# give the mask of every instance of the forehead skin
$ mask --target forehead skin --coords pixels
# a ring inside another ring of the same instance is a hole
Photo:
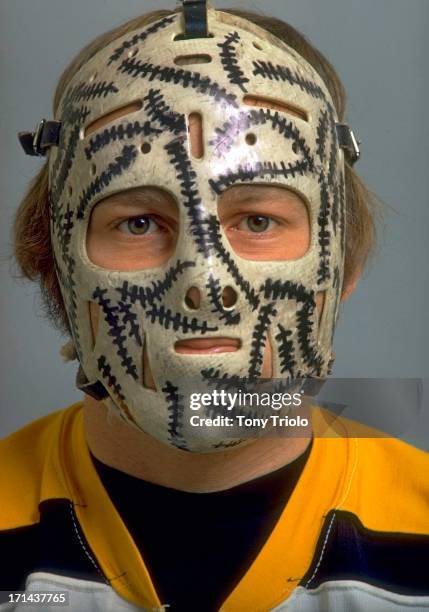
[[[252,201],[257,201],[283,199],[292,202],[298,202],[302,204],[302,198],[297,194],[291,190],[282,186],[278,186],[259,184],[245,184],[232,186],[219,196],[219,200],[224,204]],[[134,201],[140,201],[143,203],[149,200],[153,203],[159,202],[160,204],[169,203],[173,203],[174,197],[167,191],[157,187],[145,186],[135,188],[119,192],[103,199],[99,204],[109,202],[123,202],[127,201],[132,197]]]

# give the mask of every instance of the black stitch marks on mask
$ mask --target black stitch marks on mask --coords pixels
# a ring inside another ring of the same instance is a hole
[[[93,197],[101,192],[103,188],[107,187],[113,179],[119,176],[134,163],[137,157],[137,148],[133,145],[125,145],[122,150],[120,155],[116,157],[114,162],[109,163],[108,167],[85,189],[80,197],[77,212],[77,219],[83,219],[85,212]]]
[[[319,233],[318,231],[319,253],[319,261],[318,276],[317,280],[318,284],[322,283],[330,278],[330,268],[329,266],[330,252],[329,248],[330,244],[329,217],[331,207],[330,202],[328,186],[324,172],[322,171],[319,178],[320,188],[320,201],[321,203],[318,217]]]
[[[171,328],[176,331],[180,330],[182,333],[195,332],[200,332],[202,335],[208,331],[217,331],[219,327],[210,327],[206,321],[200,321],[195,318],[189,319],[188,315],[182,315],[177,312],[173,314],[171,310],[162,305],[158,306],[152,303],[152,307],[146,311],[146,315],[150,318],[151,322],[161,324],[166,330]]]
[[[250,356],[250,361],[248,374],[249,378],[260,376],[263,362],[263,357],[264,349],[266,344],[268,328],[271,322],[271,319],[277,315],[277,313],[272,302],[261,306],[258,316],[258,321],[253,331]]]
[[[80,125],[76,124],[71,131],[67,143],[62,150],[64,153],[61,159],[61,165],[57,173],[52,175],[54,177],[51,192],[52,201],[56,203],[55,209],[59,211],[60,207],[59,201],[63,192],[72,166],[76,151],[76,147],[79,140]],[[57,160],[60,160],[60,155],[58,155]]]
[[[67,91],[62,104],[62,114],[68,110],[72,104],[76,102],[93,100],[97,98],[105,98],[111,94],[118,93],[119,91],[113,81],[109,82],[105,81],[89,83],[81,82]]]
[[[319,118],[317,129],[317,136],[316,140],[317,146],[317,153],[322,163],[326,160],[326,146],[327,132],[329,124],[328,112],[325,110],[323,110]]]
[[[243,92],[247,92],[245,84],[249,82],[249,79],[244,74],[239,65],[236,53],[235,46],[241,41],[239,34],[235,31],[225,36],[225,41],[216,45],[222,50],[220,54],[221,62],[230,82],[235,85],[238,85]]]
[[[288,280],[284,281],[279,279],[273,280],[269,278],[260,286],[260,291],[264,293],[264,298],[274,300],[285,299],[285,298],[298,301],[299,302],[314,301],[314,292],[305,288],[302,284],[293,282]]]
[[[168,433],[170,437],[170,442],[175,446],[184,450],[188,450],[186,444],[181,435],[181,430],[183,426],[183,413],[184,411],[183,396],[178,393],[178,387],[174,385],[169,381],[166,381],[165,386],[161,388],[165,396],[165,400],[167,404],[168,412]]]
[[[229,151],[238,135],[255,126],[265,125],[271,122],[271,127],[286,139],[292,141],[293,148],[295,154],[302,153],[304,159],[308,165],[308,170],[314,170],[314,161],[309,148],[296,125],[278,112],[267,109],[260,108],[244,112],[240,112],[238,116],[234,116],[220,128],[216,128],[216,137],[209,143],[214,147],[215,153],[219,156],[223,156]]]
[[[326,100],[325,92],[314,82],[304,78],[296,72],[292,72],[289,67],[278,65],[274,66],[271,62],[267,62],[258,60],[252,62],[254,69],[253,73],[256,77],[257,75],[273,80],[287,82],[292,86],[296,85],[304,92],[317,99]]]
[[[130,284],[126,280],[121,287],[116,288],[116,291],[120,293],[122,301],[125,302],[128,300],[133,304],[138,301],[144,308],[156,300],[160,300],[172,286],[173,282],[177,281],[178,277],[184,270],[195,266],[195,262],[188,261],[182,262],[179,259],[176,264],[170,267],[165,274],[163,279],[156,282],[152,281],[151,286],[141,286]]]
[[[121,300],[118,304],[119,311],[122,316],[122,324],[129,327],[129,336],[134,338],[138,346],[142,346],[143,344],[138,323],[137,324],[138,318],[137,314],[131,311],[132,306],[131,304],[127,304],[122,301]]]
[[[73,220],[74,218],[74,211],[71,210],[70,202],[67,202],[65,212],[63,212],[63,208],[58,206],[54,206],[51,192],[49,192],[48,200],[49,204],[49,214],[50,218],[52,235],[57,238],[58,244],[64,263],[66,263],[69,252],[69,248],[71,237],[71,232],[74,226]]]
[[[330,187],[334,187],[334,179],[337,169],[338,153],[339,149],[338,138],[335,119],[334,113],[332,108],[329,104],[328,106],[329,122],[331,139],[330,140],[330,146],[329,169],[328,174],[327,181]]]
[[[99,305],[103,311],[105,320],[109,327],[109,335],[114,338],[113,344],[117,346],[117,354],[121,359],[121,366],[126,370],[124,371],[137,381],[138,376],[137,372],[137,368],[128,352],[126,348],[126,335],[123,333],[126,329],[125,325],[120,323],[119,310],[117,305],[112,306],[110,299],[105,297],[107,290],[97,287],[93,293],[93,298]]]
[[[156,80],[181,86],[185,89],[191,87],[199,93],[207,95],[211,97],[217,102],[224,102],[233,107],[238,109],[237,97],[233,94],[229,93],[217,83],[211,80],[209,77],[203,76],[198,72],[193,72],[172,67],[164,67],[147,62],[142,63],[141,61],[134,58],[128,58],[123,60],[118,69],[118,72],[127,73],[134,77],[149,78],[150,81]]]
[[[310,169],[309,163],[305,161],[297,161],[294,165],[290,162],[286,164],[282,161],[278,163],[276,162],[267,162],[257,162],[253,164],[249,163],[243,166],[239,166],[235,171],[231,171],[223,175],[218,175],[217,179],[209,179],[209,184],[215,193],[219,195],[230,186],[238,182],[245,182],[252,181],[256,178],[266,178],[267,176],[274,179],[280,176],[286,178],[293,177],[294,179],[296,175],[304,176]]]
[[[166,103],[160,90],[151,89],[143,99],[144,104],[143,108],[151,119],[158,122],[161,126],[176,135],[182,134],[186,133],[186,126],[185,115],[172,111]]]
[[[302,353],[304,362],[314,369],[313,373],[317,373],[320,369],[321,359],[317,354],[312,337],[313,323],[309,317],[314,314],[315,306],[314,291],[305,289],[303,285],[289,281],[285,281],[268,279],[260,288],[264,293],[264,298],[277,300],[286,298],[295,300],[303,305],[297,313],[298,342]],[[285,343],[285,354],[282,363],[286,365],[289,358],[288,353],[291,348]],[[286,331],[282,336],[276,336],[276,340],[290,342]],[[294,377],[301,376],[301,372],[295,372]],[[282,325],[278,325],[279,329]]]
[[[245,391],[250,380],[246,377],[241,377],[229,374],[213,367],[207,369],[203,369],[200,373],[204,381],[206,381],[209,386],[218,389],[222,389],[226,390],[231,389],[235,389],[238,387]]]
[[[98,369],[109,387],[114,391],[115,395],[123,401],[125,401],[121,386],[117,381],[116,377],[112,374],[110,365],[107,361],[105,356],[102,355],[98,358],[97,363]]]
[[[57,155],[51,171],[52,177],[56,179],[59,172],[60,165],[64,164],[63,160],[66,153],[71,153],[70,149],[73,144],[74,148],[79,138],[79,130],[75,133],[76,126],[82,126],[85,122],[91,111],[85,106],[77,108],[72,107],[66,109],[66,111],[62,113],[62,125],[63,129],[60,132],[60,136],[59,145],[57,151]],[[67,143],[66,142],[67,131],[64,127],[70,127],[73,134],[69,134],[69,139]]]
[[[224,155],[229,152],[234,143],[234,141],[238,135],[248,130],[251,124],[251,116],[250,111],[246,112],[241,111],[236,115],[231,116],[228,122],[225,122],[222,128],[215,128],[216,136],[208,142],[214,149],[214,153],[219,157]]]
[[[150,121],[147,121],[142,124],[138,121],[125,124],[114,125],[100,133],[90,139],[87,147],[85,147],[85,154],[87,159],[91,160],[94,154],[112,142],[119,140],[131,139],[137,136],[149,136],[154,135],[156,136],[162,133],[162,130],[152,127]]]
[[[206,258],[209,254],[209,248],[206,233],[204,226],[207,222],[204,210],[201,205],[201,202],[196,185],[196,176],[186,150],[184,137],[177,137],[166,145],[165,149],[170,158],[170,162],[175,168],[177,179],[180,183],[180,192],[184,198],[183,202],[190,220],[191,233],[197,246],[198,252],[203,253]]]
[[[83,125],[90,114],[90,110],[87,106],[83,106],[75,107],[70,104],[64,110],[61,115],[62,126],[73,128],[76,124]],[[59,144],[60,148],[64,149],[65,130],[64,132],[63,128],[60,133],[60,142]],[[54,165],[54,174],[55,172],[55,163]]]
[[[211,312],[219,314],[219,320],[225,320],[225,325],[237,325],[240,321],[240,313],[235,312],[232,310],[225,310],[222,301],[222,293],[219,280],[210,274],[206,286],[210,302],[213,306]]]
[[[74,216],[74,211],[70,210],[70,205],[68,202],[67,204],[65,213],[60,215],[60,223],[58,235],[62,247],[63,253],[63,257],[67,255],[69,247],[71,236],[71,231],[74,226],[73,220]]]
[[[66,130],[61,131],[60,141],[56,158],[51,170],[52,183],[50,196],[53,204],[53,209],[54,213],[61,208],[59,202],[61,197],[72,166],[79,140],[81,128],[90,112],[86,106],[78,109],[73,109],[68,116],[67,120],[72,126],[66,141]]]
[[[317,351],[314,345],[313,332],[313,322],[311,319],[315,310],[315,301],[311,302],[305,302],[302,307],[297,313],[297,331],[298,341],[302,354],[303,361],[307,364],[310,369],[307,375],[314,375],[319,376],[321,371],[322,357],[316,353]]]
[[[174,15],[165,17],[158,21],[152,24],[146,29],[134,35],[129,39],[124,41],[119,47],[114,50],[108,61],[108,65],[120,58],[126,50],[131,48],[143,42],[152,34],[157,32],[171,24],[177,19],[177,15]]]
[[[278,344],[278,352],[280,359],[280,371],[283,375],[286,371],[292,379],[295,378],[295,373],[294,369],[296,365],[294,344],[290,337],[294,334],[291,330],[285,328],[279,323],[277,327],[279,331],[274,338]]]
[[[255,290],[251,287],[249,282],[243,278],[235,261],[232,259],[230,251],[223,246],[220,233],[220,225],[216,215],[210,215],[208,222],[208,234],[210,243],[216,251],[216,257],[221,259],[222,263],[226,266],[228,271],[235,281],[237,285],[243,292],[247,300],[254,310],[259,306],[259,300]]]

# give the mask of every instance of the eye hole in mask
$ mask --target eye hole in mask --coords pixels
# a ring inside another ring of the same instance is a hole
[[[309,211],[306,201],[295,192],[280,186],[243,184],[233,186],[222,193],[218,200],[218,215],[226,237],[232,250],[240,257],[247,260],[260,261],[296,260],[304,256],[309,249],[311,232]]]
[[[86,246],[87,256],[90,261],[101,268],[112,270],[127,271],[155,268],[165,264],[174,254],[179,233],[179,213],[177,204],[172,195],[165,190],[155,187],[141,187],[122,191],[105,198],[96,204],[91,213],[87,234]]]

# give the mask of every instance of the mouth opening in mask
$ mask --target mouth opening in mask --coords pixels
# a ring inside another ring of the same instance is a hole
[[[198,354],[215,353],[225,353],[238,351],[241,346],[241,342],[239,339],[224,337],[211,337],[206,338],[194,338],[177,341],[174,346],[176,353],[192,355]]]

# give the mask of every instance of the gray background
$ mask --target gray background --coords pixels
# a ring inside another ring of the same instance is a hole
[[[262,2],[216,0],[216,7],[263,7],[264,12],[285,19],[302,31],[336,66],[349,94],[349,121],[363,142],[363,157],[358,167],[362,177],[384,202],[385,221],[376,258],[341,314],[335,344],[337,359],[335,374],[339,377],[429,378],[427,351],[429,343],[428,305],[429,277],[429,217],[427,175],[429,133],[427,116],[428,82],[427,76],[429,5],[427,0],[269,0]],[[33,419],[76,401],[80,396],[74,388],[75,363],[64,365],[58,355],[61,339],[40,314],[36,287],[12,280],[13,270],[9,261],[11,220],[28,183],[41,164],[39,160],[25,156],[15,137],[19,130],[32,129],[39,119],[51,116],[51,98],[59,75],[72,56],[93,37],[140,13],[157,8],[172,8],[175,0],[122,0],[0,0],[1,89],[0,94],[1,145],[0,150],[1,202],[0,249],[1,263],[1,390],[0,435],[5,435]],[[423,447],[428,430],[428,416],[422,409],[402,436]],[[398,407],[409,410],[405,390]]]

